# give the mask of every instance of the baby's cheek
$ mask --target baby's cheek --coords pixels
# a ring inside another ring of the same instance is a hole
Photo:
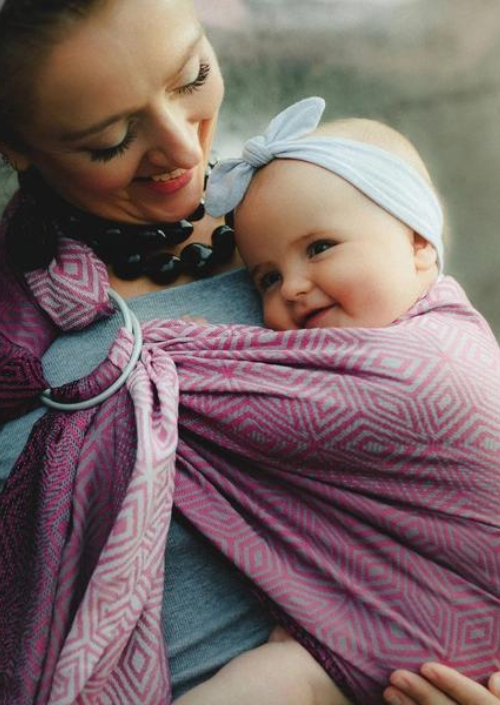
[[[265,327],[275,330],[279,330],[279,317],[276,305],[271,302],[263,300],[262,304],[263,310],[263,318]]]
[[[274,324],[273,317],[267,309],[265,305],[263,305],[263,318],[264,326],[267,328],[274,329]]]
[[[279,331],[297,329],[290,314],[285,305],[275,300],[264,304],[263,313],[264,324],[268,329]]]

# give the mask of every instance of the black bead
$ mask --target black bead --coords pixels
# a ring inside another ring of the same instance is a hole
[[[102,233],[103,238],[108,241],[112,244],[116,246],[122,245],[124,240],[126,236],[124,228],[113,226],[114,227],[105,228]]]
[[[212,247],[206,245],[201,243],[192,243],[183,248],[180,254],[180,258],[188,273],[196,277],[202,276],[211,272],[216,264],[216,260]]]
[[[182,220],[169,227],[165,226],[165,232],[168,239],[168,245],[176,245],[181,243],[188,239],[192,235],[194,228],[190,222],[186,220]]]
[[[188,217],[188,221],[195,222],[199,221],[200,220],[204,217],[205,213],[205,206],[203,201],[203,199],[193,213]]]
[[[110,227],[105,229],[100,234],[91,233],[89,238],[82,238],[84,242],[87,242],[104,261],[108,263],[114,259],[114,252],[132,252],[132,239],[130,235],[125,229],[117,227]]]
[[[224,219],[226,225],[234,229],[234,211],[230,211],[229,213],[225,214]]]
[[[235,250],[235,241],[234,230],[230,227],[226,225],[222,225],[215,229],[212,234],[212,244],[218,263],[225,263],[231,260]]]
[[[123,254],[118,254],[112,261],[113,270],[116,276],[122,279],[129,280],[136,279],[144,273],[145,265],[145,258],[143,254],[136,252],[128,253],[124,252]]]
[[[160,285],[167,285],[174,281],[182,272],[184,268],[182,262],[178,257],[168,253],[158,253],[148,258],[145,271],[152,280],[154,282]]]
[[[143,249],[148,250],[158,248],[172,244],[172,242],[165,231],[160,228],[153,229],[149,229],[138,231],[135,236],[134,240],[139,245],[139,249]]]

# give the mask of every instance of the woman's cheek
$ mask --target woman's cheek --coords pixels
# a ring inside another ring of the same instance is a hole
[[[121,162],[127,158],[123,155],[115,158],[107,163],[95,163],[90,165],[91,168],[81,169],[77,181],[79,186],[86,191],[97,193],[111,192],[128,187],[133,180],[136,173],[135,161],[133,166]]]

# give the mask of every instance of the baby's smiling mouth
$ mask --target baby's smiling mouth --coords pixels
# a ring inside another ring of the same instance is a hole
[[[312,310],[304,316],[301,325],[298,327],[308,329],[322,327],[322,320],[325,314],[338,306],[337,302],[333,302],[326,306]]]

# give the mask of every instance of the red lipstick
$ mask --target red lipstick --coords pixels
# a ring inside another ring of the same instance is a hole
[[[185,187],[191,180],[195,171],[192,168],[191,170],[184,172],[178,176],[164,181],[150,179],[144,180],[142,179],[137,182],[142,186],[161,195],[167,195],[175,193]]]

